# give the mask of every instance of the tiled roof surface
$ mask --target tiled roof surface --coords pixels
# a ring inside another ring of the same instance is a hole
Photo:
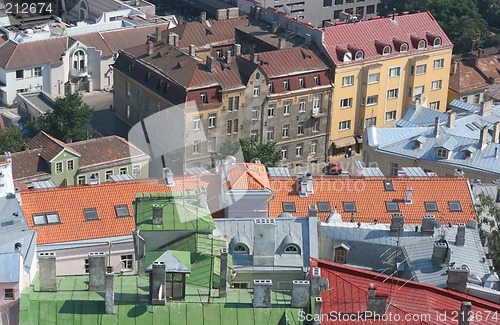
[[[449,88],[460,94],[481,90],[487,88],[496,83],[500,83],[500,54],[497,49],[497,53],[477,59],[477,64],[471,63],[472,59],[466,58],[458,59],[457,64],[458,64],[456,73],[450,75],[450,83]]]
[[[17,43],[11,40],[4,44],[0,48],[0,67],[7,70],[46,63],[49,63],[53,65],[61,65],[62,61],[60,60],[61,56],[66,50],[68,46],[68,42],[67,38],[63,37],[39,41],[21,43]]]
[[[500,83],[493,85],[486,91],[486,95],[495,101],[500,101]]]
[[[264,165],[260,164],[246,163],[242,163],[236,165],[227,171],[228,181],[227,185],[228,189],[241,190],[253,190],[270,189],[270,183]]]
[[[80,156],[79,153],[72,149],[67,145],[63,142],[51,136],[43,131],[41,131],[31,139],[29,141],[26,146],[30,149],[34,149],[41,148],[41,157],[49,162],[53,159],[63,150],[65,150],[77,156]]]
[[[42,152],[42,149],[34,149],[32,150],[27,150],[15,153],[12,153],[12,171],[14,180],[19,180],[42,179],[49,179],[51,175],[50,170],[47,164],[40,156]]]
[[[392,315],[392,322],[388,322],[384,319],[368,321],[372,324],[453,324],[457,321],[462,301],[471,301],[473,314],[493,314],[498,312],[498,305],[493,303],[461,293],[450,290],[437,288],[433,286],[397,278],[391,278],[381,274],[347,266],[341,264],[311,259],[311,266],[318,266],[321,270],[321,277],[329,280],[329,290],[320,293],[322,300],[322,314],[328,314],[333,311],[334,315],[343,314],[351,314],[363,313],[367,310],[368,294],[368,286],[373,283],[376,288],[376,295],[388,295],[388,306],[386,316]],[[497,324],[499,320],[492,317],[478,319],[470,320],[470,324]],[[325,319],[320,324],[340,324],[340,322]],[[359,324],[361,321],[346,321],[341,324]],[[438,313],[445,316],[440,321],[437,317]],[[398,316],[400,321],[394,321]],[[417,318],[424,316],[428,319]]]
[[[326,50],[335,65],[354,64],[367,61],[383,59],[385,57],[392,57],[402,55],[414,55],[418,53],[424,53],[431,49],[440,49],[453,46],[451,42],[439,25],[430,12],[417,13],[399,16],[393,18],[383,18],[333,26],[324,28],[324,39],[323,43]],[[399,52],[399,43],[407,42],[409,51],[407,52]],[[353,61],[343,63],[343,55],[349,51],[352,55]],[[358,49],[364,51],[364,59],[353,60]],[[386,45],[391,46],[391,54],[387,55],[382,55],[382,48]],[[422,50],[417,49],[418,40],[425,40],[426,44],[426,49]],[[439,36],[442,40],[442,44],[438,46],[432,46],[435,36]],[[379,47],[375,44],[383,44]]]
[[[217,46],[229,44],[233,44],[235,41],[235,27],[248,25],[249,21],[245,16],[233,19],[217,20],[207,20],[204,24],[201,22],[188,22],[171,29],[167,30],[162,33],[162,39],[166,39],[171,31],[179,35],[179,48],[188,48],[190,44],[194,44],[195,46],[204,48],[212,46]]]
[[[79,41],[88,47],[94,48],[101,51],[103,57],[111,56],[114,54],[113,53],[104,40],[99,32],[94,32],[96,33],[91,33],[79,35],[72,36],[70,39],[70,43],[72,40]]]
[[[116,30],[117,31],[100,32],[101,36],[104,40],[106,44],[113,53],[116,53],[120,50],[140,45],[145,44],[147,40],[147,36],[155,33],[156,27],[160,27],[160,31],[164,30],[168,28],[168,23],[155,25]]]
[[[168,187],[156,180],[135,181],[131,182],[108,183],[90,186],[79,186],[42,190],[21,191],[21,195],[23,203],[22,209],[30,229],[38,231],[38,244],[44,244],[129,235],[135,227],[134,217],[116,218],[115,205],[127,205],[130,213],[133,214],[132,202],[136,199],[136,193],[181,191],[185,189],[196,189],[198,182],[194,183],[187,178],[184,182],[178,181],[175,187]],[[61,223],[57,224],[38,226],[34,226],[33,214],[40,213],[55,212],[59,213]],[[96,208],[99,220],[95,221],[85,221],[84,208]]]
[[[372,222],[375,218],[380,223],[390,223],[393,212],[387,212],[385,201],[398,201],[400,212],[405,215],[405,223],[420,223],[424,214],[435,214],[437,218],[447,223],[466,223],[471,219],[477,219],[467,180],[463,178],[391,178],[395,191],[384,191],[384,178],[351,178],[327,177],[321,179],[315,178],[313,181],[314,193],[303,198],[299,196],[295,186],[297,180],[291,179],[270,179],[271,189],[276,196],[269,204],[269,217],[276,217],[283,211],[282,202],[295,202],[296,212],[291,212],[295,216],[306,216],[308,212],[308,205],[320,202],[329,202],[333,213],[336,206],[344,221],[348,223],[351,219],[351,212],[344,211],[343,202],[356,202],[356,210],[354,217],[356,222]],[[449,212],[448,201],[461,201],[462,212]],[[436,201],[439,212],[427,212],[424,205],[425,201]],[[403,200],[406,196],[407,188],[413,188],[413,204],[404,204]],[[318,216],[325,222],[331,213],[319,211]]]

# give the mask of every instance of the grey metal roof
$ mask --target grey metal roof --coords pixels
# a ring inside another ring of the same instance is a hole
[[[441,287],[446,287],[447,273],[447,266],[433,266],[431,259],[434,243],[439,238],[441,229],[436,228],[433,236],[423,236],[421,232],[415,232],[415,225],[404,225],[404,230],[399,239],[399,249],[397,236],[391,236],[389,231],[390,225],[386,224],[361,224],[358,229],[358,224],[343,222],[341,223],[321,224],[320,258],[332,261],[333,247],[343,243],[350,246],[347,263],[386,273],[391,269],[392,263],[391,257],[398,256],[398,262],[404,262],[407,268],[402,277]],[[456,266],[467,265],[472,273],[482,278],[490,273],[487,263],[483,262],[484,254],[477,229],[466,228],[465,246],[455,246],[455,238],[458,226],[442,227],[451,250],[450,264],[454,262]]]
[[[38,92],[27,93],[21,94],[23,93],[18,93],[19,97],[23,98],[29,102],[41,112],[44,113],[49,112],[53,110],[55,105],[55,100],[48,93],[41,91],[36,91]]]
[[[171,252],[167,250],[159,257],[154,261],[160,262],[164,263],[166,267],[165,272],[168,273],[191,273],[189,269],[178,260]],[[145,272],[152,272],[153,267],[151,263],[146,269]]]
[[[496,200],[498,193],[498,189],[500,185],[500,181],[498,181],[497,184],[493,183],[485,184],[473,184],[472,187],[473,192],[476,204],[480,204],[479,195],[482,194],[488,196]],[[488,210],[486,210],[481,212],[479,216],[480,219],[485,218],[491,221],[495,221],[495,217],[491,216]],[[489,223],[484,222],[481,226],[483,230],[488,231],[492,230]],[[500,209],[500,202],[494,204]]]
[[[113,174],[115,175],[111,175],[110,177],[113,182],[128,181],[135,180],[135,177],[129,174]]]
[[[457,111],[463,111],[471,113],[479,113],[481,110],[481,106],[472,104],[458,100],[454,99],[449,105],[452,110]]]
[[[0,254],[0,283],[14,283],[19,282],[20,276],[20,261],[21,255],[15,251],[14,253],[10,253]]]
[[[403,167],[401,168],[405,175],[409,177],[429,177],[429,176],[422,168],[418,167]]]
[[[434,110],[421,106],[415,108],[410,108],[401,119],[396,122],[396,127],[406,127],[429,126],[434,125],[436,117],[439,117],[441,121],[446,121],[447,117],[447,113],[445,113]]]
[[[36,189],[44,189],[55,188],[57,187],[55,183],[51,180],[48,180],[44,181],[40,181],[32,182],[33,188]]]
[[[207,169],[203,167],[191,167],[185,169],[186,174],[191,175],[208,175],[212,173]]]
[[[284,167],[268,167],[267,169],[269,177],[283,177],[288,178],[292,177],[292,176],[288,168]]]

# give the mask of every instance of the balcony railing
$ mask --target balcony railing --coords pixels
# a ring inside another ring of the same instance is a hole
[[[83,77],[87,75],[88,74],[88,70],[87,67],[85,67],[80,69],[72,68],[70,70],[70,75],[73,77]]]

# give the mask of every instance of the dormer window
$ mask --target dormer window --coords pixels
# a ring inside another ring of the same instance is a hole
[[[362,51],[357,51],[355,55],[355,59],[358,60],[363,59],[364,57],[364,52]]]
[[[425,40],[420,40],[418,43],[418,49],[425,49],[426,45],[426,44]]]
[[[408,50],[408,45],[407,43],[403,43],[400,47],[400,52],[407,52]]]
[[[444,148],[437,148],[436,151],[436,155],[438,158],[442,158],[446,159],[448,158],[449,150],[448,150]]]
[[[290,244],[285,247],[284,252],[286,254],[300,254],[300,249],[297,245],[293,244]]]
[[[413,147],[414,149],[418,149],[421,148],[422,143],[420,141],[416,140],[414,140],[413,143]]]
[[[240,243],[240,244],[235,245],[235,247],[233,249],[233,253],[242,254],[248,254],[249,252],[249,251],[246,245]]]
[[[385,46],[383,49],[383,55],[387,55],[391,53],[391,47],[389,46]]]
[[[440,37],[438,37],[434,39],[434,44],[432,45],[437,46],[441,45],[442,41]]]
[[[341,263],[345,264],[347,261],[347,255],[350,248],[349,246],[345,244],[341,244],[334,247],[333,261],[337,263]]]
[[[344,55],[343,60],[343,62],[347,62],[352,61],[352,54],[350,52],[346,52]]]

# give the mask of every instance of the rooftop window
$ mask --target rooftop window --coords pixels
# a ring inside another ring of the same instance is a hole
[[[33,214],[33,219],[35,227],[36,226],[40,225],[55,224],[61,223],[60,220],[58,212],[51,212],[47,213]]]
[[[129,217],[130,215],[130,213],[127,205],[116,205],[115,208],[116,216],[120,218],[123,217]]]
[[[449,201],[448,203],[450,211],[453,212],[461,212],[462,210],[461,203],[458,201]]]
[[[300,249],[297,245],[293,244],[290,244],[286,246],[284,250],[284,253],[289,254],[300,254]]]
[[[393,181],[391,180],[384,180],[384,187],[385,191],[394,191]]]
[[[318,211],[321,212],[331,212],[331,207],[330,202],[318,202]]]
[[[354,202],[343,202],[344,213],[345,212],[356,212],[356,203]]]
[[[98,220],[98,216],[96,208],[86,208],[85,210],[84,208],[85,221],[91,221]]]
[[[437,203],[434,201],[426,201],[428,202],[424,202],[426,211],[429,212],[437,212],[438,210]]]
[[[283,212],[296,212],[296,209],[295,202],[284,202],[282,203],[283,207]]]
[[[400,212],[399,207],[399,206],[398,202],[387,201],[385,202],[386,206],[387,212]]]

